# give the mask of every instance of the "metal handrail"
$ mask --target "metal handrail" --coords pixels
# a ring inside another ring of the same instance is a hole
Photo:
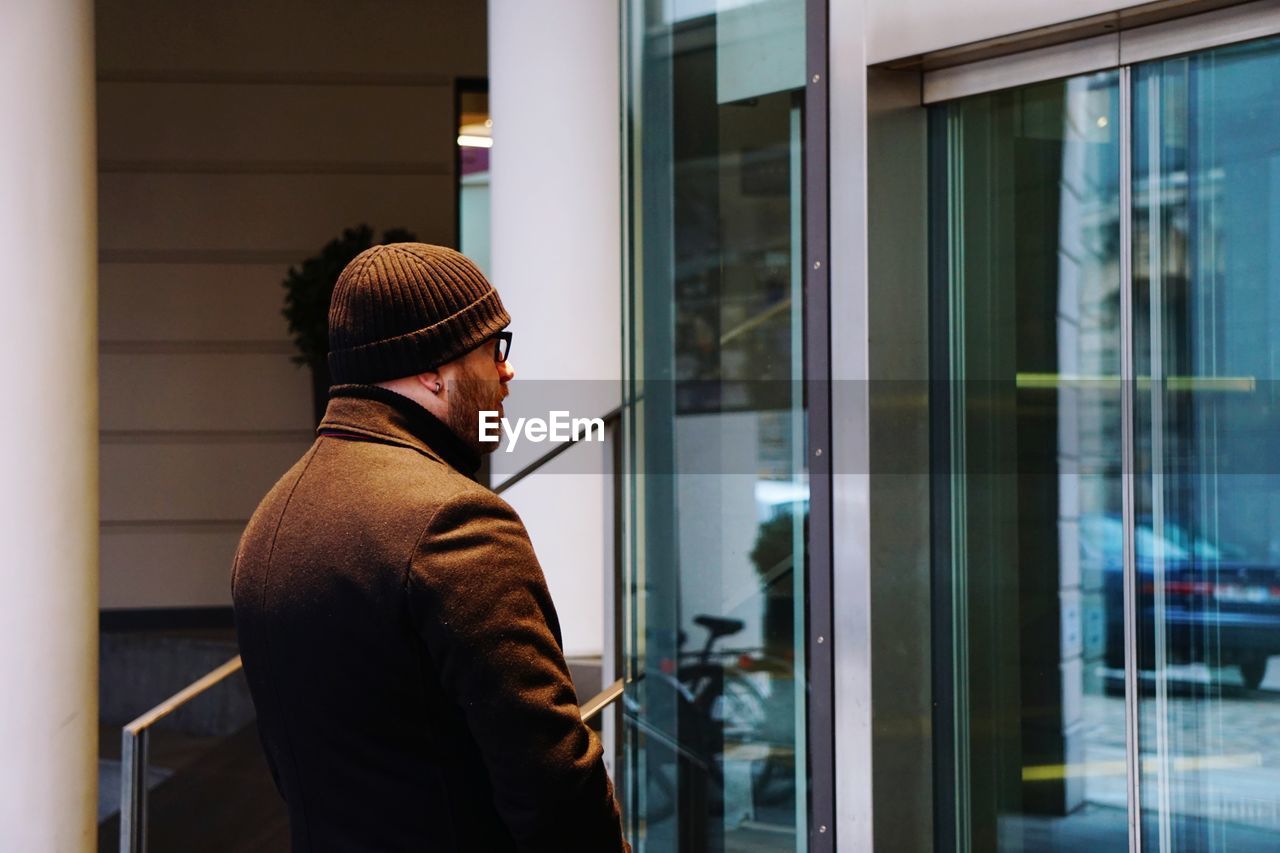
[[[719,341],[720,346],[724,346],[746,333],[762,325],[769,320],[789,310],[792,302],[791,297],[785,297],[778,302],[772,305],[763,311],[756,314],[722,334]]]
[[[538,470],[573,446],[582,441],[590,433],[585,431],[580,435],[572,438],[568,441],[560,443],[555,447],[504,480],[491,490],[496,494],[501,494]],[[601,417],[602,422],[607,426],[621,417],[623,406],[618,406],[611,410]]]
[[[620,698],[624,694],[625,683],[624,679],[620,678],[580,706],[580,717],[585,724],[598,715],[608,706]]]
[[[241,656],[237,655],[126,725],[122,734],[122,752],[120,846],[121,853],[146,853],[146,837],[148,791],[145,781],[147,772],[149,731],[153,725],[214,686],[243,669]],[[625,684],[624,679],[619,679],[578,707],[583,724],[590,721],[623,695]]]
[[[156,723],[171,714],[183,705],[243,669],[241,656],[237,655],[146,712],[125,726],[122,733],[122,764],[120,816],[120,853],[145,853],[148,789],[145,783],[148,760],[149,729]]]

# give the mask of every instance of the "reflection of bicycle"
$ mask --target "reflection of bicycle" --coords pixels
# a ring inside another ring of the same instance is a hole
[[[680,631],[677,658],[688,662],[648,673],[647,691],[663,684],[673,692],[681,732],[678,740],[648,724],[634,698],[624,697],[627,717],[650,738],[669,747],[679,758],[677,763],[702,774],[708,789],[708,805],[715,811],[722,810],[725,785],[724,764],[727,753],[742,752],[746,747],[767,745],[768,701],[754,681],[739,664],[760,660],[741,651],[716,651],[718,640],[739,633],[744,627],[743,621],[700,614],[692,621],[707,631],[707,638],[699,652],[687,653],[682,650],[688,637]],[[753,791],[773,801],[794,796],[794,768],[779,767],[777,761],[767,758],[752,762],[751,781]],[[648,774],[646,813],[650,821],[662,820],[675,812],[680,792],[678,774],[669,776],[660,767]]]
[[[712,723],[725,744],[755,742],[765,723],[766,699],[755,684],[725,663],[717,662],[716,657],[724,657],[713,650],[718,639],[739,633],[745,625],[742,621],[699,614],[692,621],[707,630],[707,640],[693,662],[680,666],[677,671],[677,679],[683,687],[686,698]]]

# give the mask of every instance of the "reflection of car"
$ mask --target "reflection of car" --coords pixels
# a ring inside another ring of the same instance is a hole
[[[1265,675],[1268,656],[1280,653],[1280,564],[1250,559],[1240,551],[1193,535],[1180,525],[1165,521],[1158,537],[1149,518],[1140,518],[1134,534],[1140,600],[1139,639],[1139,668],[1154,669],[1156,566],[1162,563],[1165,648],[1169,663],[1201,662],[1217,666],[1238,665],[1246,685],[1256,689]],[[1122,541],[1122,522],[1117,514],[1084,515],[1080,522],[1083,569],[1103,570],[1107,627],[1106,665],[1122,669],[1124,660]]]

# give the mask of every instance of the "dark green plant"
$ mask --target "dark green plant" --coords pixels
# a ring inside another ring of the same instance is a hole
[[[794,597],[792,581],[796,568],[793,562],[795,556],[794,513],[791,507],[785,507],[775,516],[759,525],[756,540],[749,556],[756,568],[761,584],[763,616],[763,638],[766,655],[776,660],[790,660],[794,652]],[[809,515],[807,507],[803,514],[803,535],[807,547],[809,532]],[[804,571],[803,562],[799,570]]]
[[[343,230],[340,236],[328,242],[318,254],[303,261],[299,267],[291,267],[282,283],[286,293],[283,314],[288,321],[289,329],[299,353],[293,360],[323,371],[326,366],[328,351],[328,312],[334,286],[338,277],[347,264],[362,251],[373,245],[373,229],[365,224]],[[383,234],[381,243],[415,242],[417,237],[405,229],[390,229]]]
[[[774,575],[775,570],[792,557],[795,545],[794,536],[794,515],[790,508],[786,508],[775,516],[760,524],[757,530],[757,537],[749,556],[756,568],[761,580],[771,587],[777,587],[778,577]],[[809,530],[807,508],[803,514],[804,534],[806,543]]]

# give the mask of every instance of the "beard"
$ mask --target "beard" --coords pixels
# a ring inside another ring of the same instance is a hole
[[[455,434],[477,453],[482,454],[492,453],[497,449],[500,439],[484,441],[480,440],[479,415],[480,411],[498,411],[500,404],[500,393],[494,387],[495,383],[468,377],[450,382],[449,401],[446,423]]]

